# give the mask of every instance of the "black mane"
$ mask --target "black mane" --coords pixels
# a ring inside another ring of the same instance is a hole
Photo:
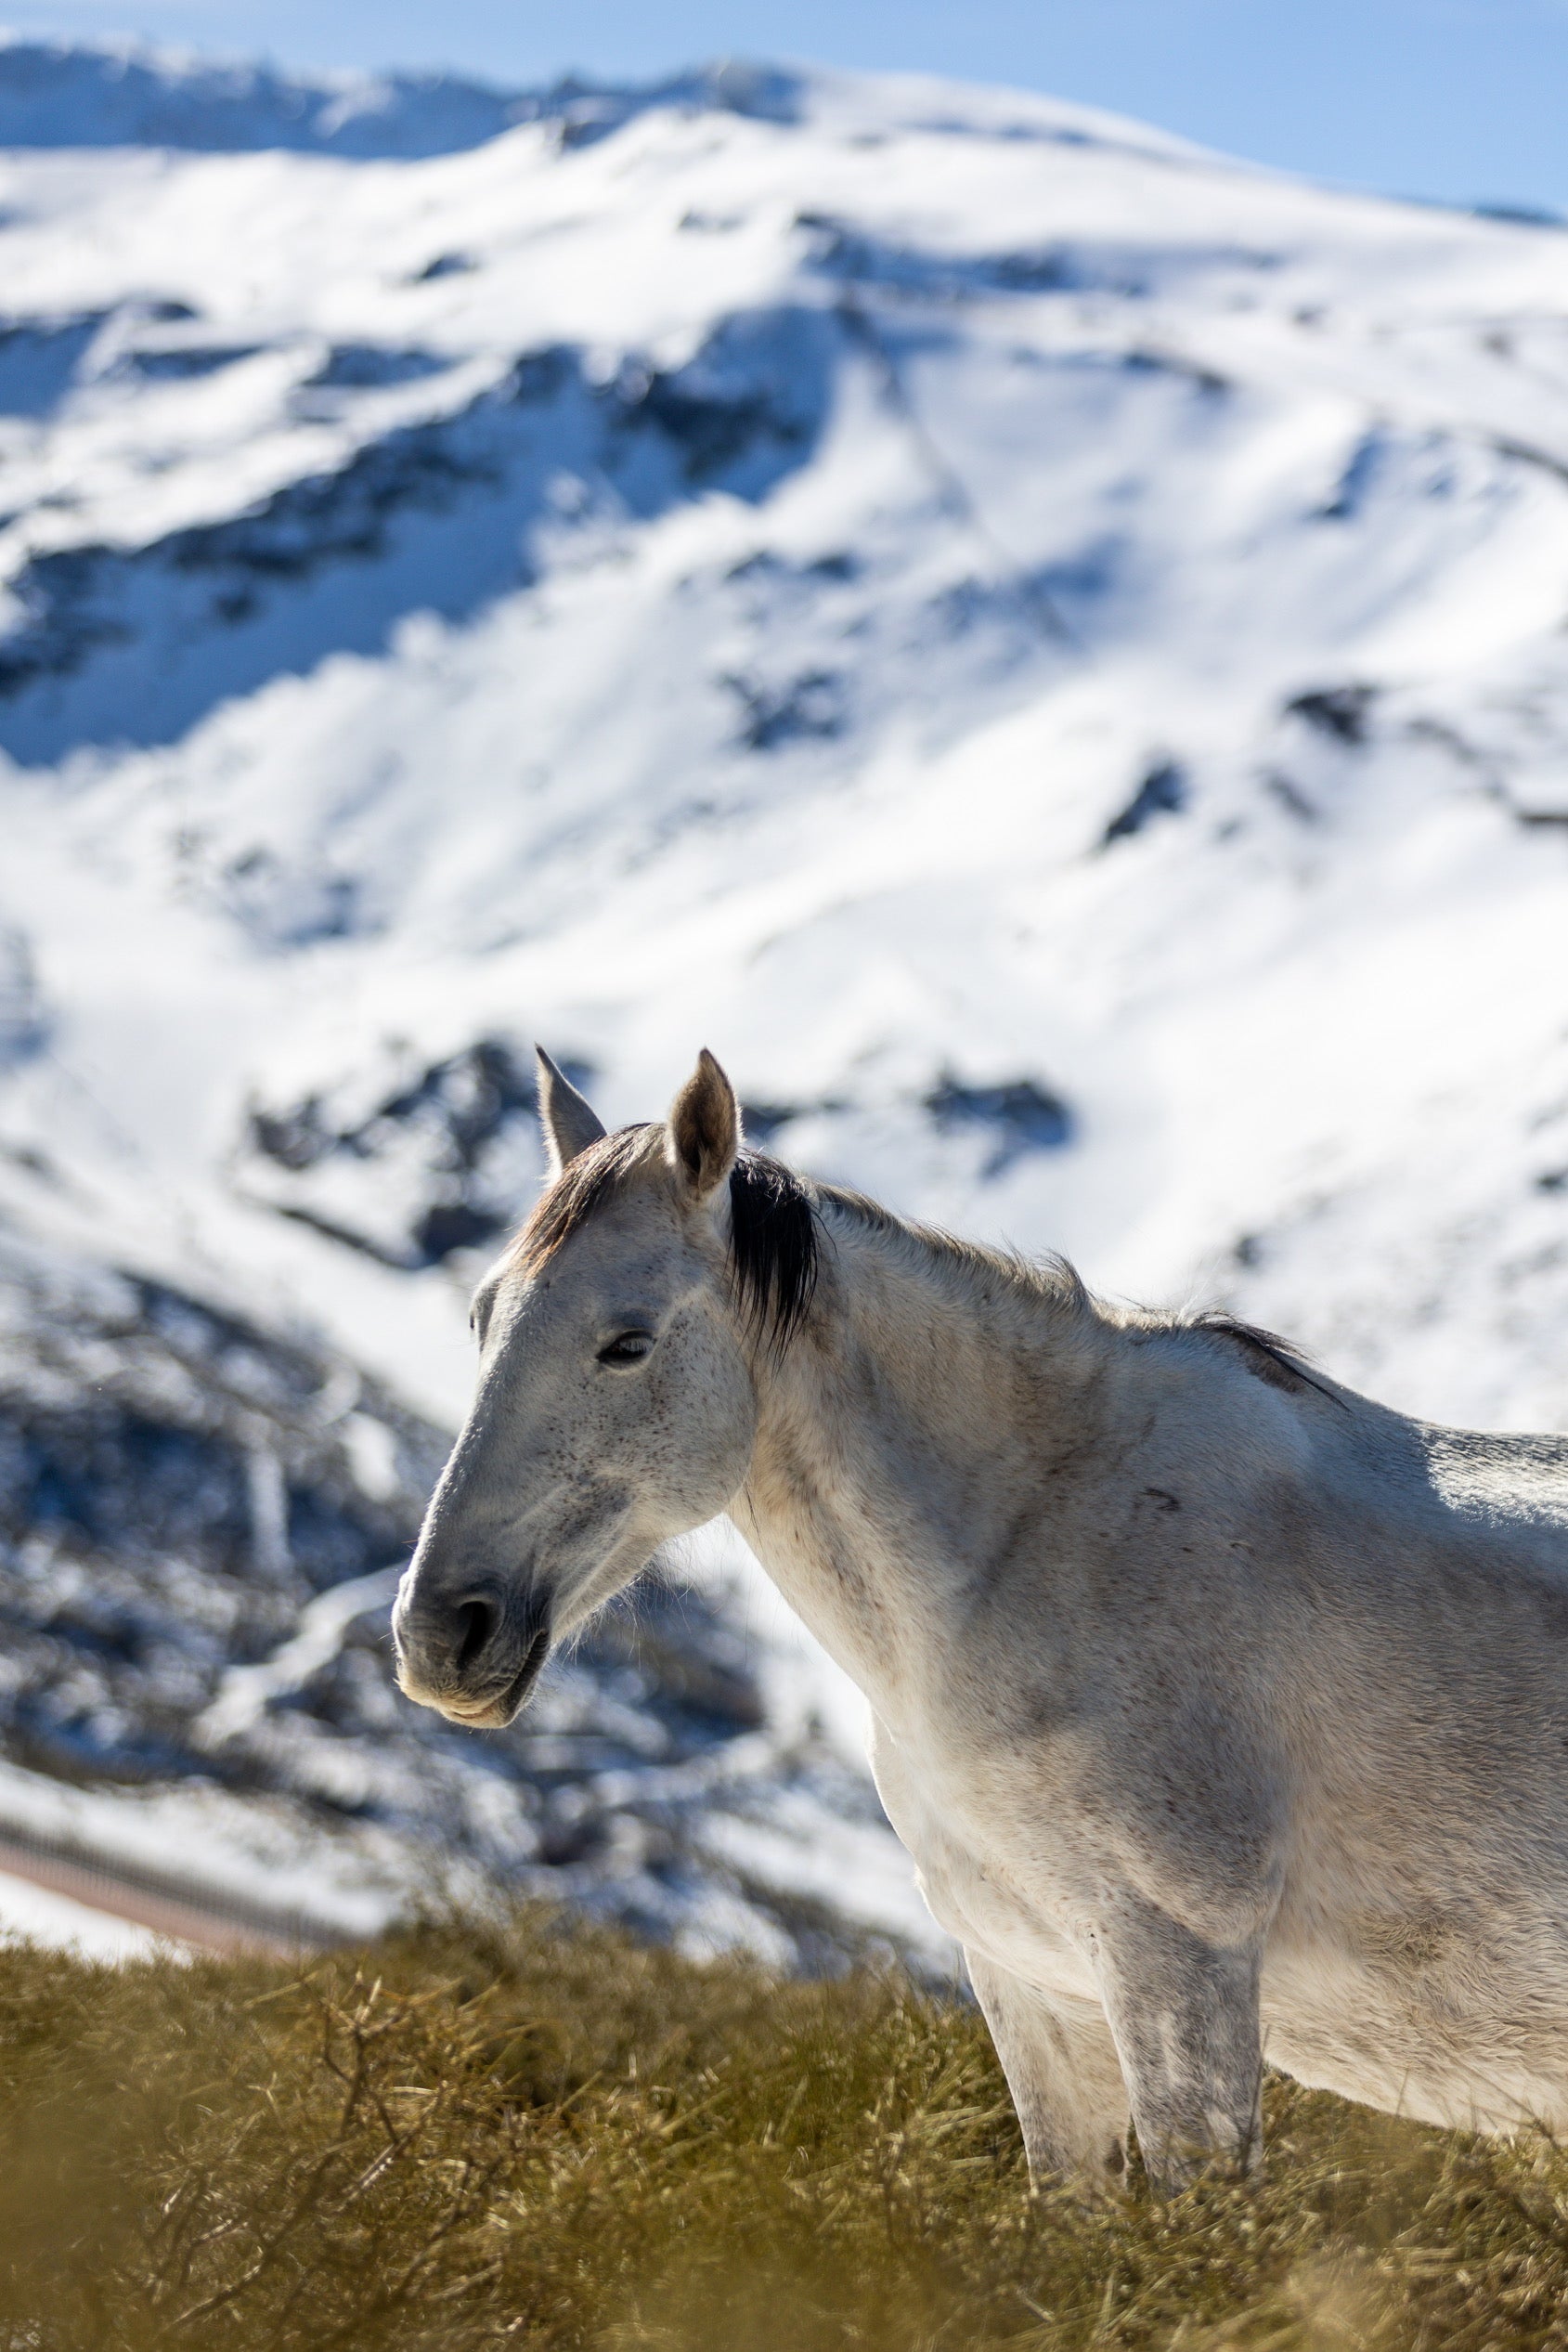
[[[730,1177],[732,1230],[732,1265],[738,1297],[752,1327],[767,1332],[776,1348],[783,1350],[806,1317],[816,1288],[820,1258],[820,1228],[813,1202],[802,1181],[781,1162],[744,1148]]]
[[[1300,1350],[1282,1337],[1235,1317],[1221,1309],[1209,1309],[1190,1319],[1184,1327],[1215,1333],[1238,1345],[1259,1376],[1281,1387],[1298,1389],[1304,1385],[1315,1389],[1337,1403],[1341,1402],[1331,1387],[1312,1370]]]

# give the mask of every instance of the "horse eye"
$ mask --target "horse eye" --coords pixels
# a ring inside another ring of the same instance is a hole
[[[654,1334],[642,1330],[634,1330],[621,1333],[599,1351],[598,1360],[608,1367],[628,1367],[641,1362],[650,1354],[654,1344]]]

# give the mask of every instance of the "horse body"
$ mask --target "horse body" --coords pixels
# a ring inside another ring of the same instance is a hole
[[[1168,2184],[1206,2155],[1253,2160],[1263,2055],[1302,2080],[1445,2124],[1568,2126],[1568,1440],[1483,1436],[1421,1426],[1319,1378],[1261,1334],[1100,1309],[1064,1269],[1034,1269],[919,1231],[831,1189],[808,1196],[814,1287],[780,1331],[736,1292],[748,1250],[777,1278],[783,1248],[734,1172],[738,1130],[727,1081],[706,1061],[663,1127],[603,1140],[588,1107],[557,1093],[557,1230],[490,1278],[481,1396],[437,1496],[398,1609],[405,1686],[463,1721],[507,1720],[548,1641],[630,1576],[661,1540],[726,1506],[783,1592],[871,1700],[877,1784],[938,1918],[960,1939],[1010,2083],[1034,2170],[1115,2171],[1132,2112],[1152,2177]]]
[[[736,1517],[783,1591],[869,1693],[876,1719],[874,1764],[888,1813],[916,1861],[931,1909],[987,1971],[1069,2005],[1103,2002],[1097,1921],[1146,1904],[1215,1952],[1258,1951],[1260,2038],[1270,2058],[1301,2079],[1443,2123],[1568,2123],[1568,1443],[1430,1430],[1291,1370],[1243,1334],[1151,1328],[1095,1311],[1069,1285],[1006,1284],[986,1297],[974,1270],[827,1202],[840,1303],[777,1381]],[[895,1630],[878,1645],[868,1593],[898,1596]],[[888,1376],[902,1337],[910,1394]]]

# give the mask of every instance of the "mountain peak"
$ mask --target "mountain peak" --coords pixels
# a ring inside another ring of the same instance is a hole
[[[438,71],[295,72],[256,62],[223,61],[127,41],[66,42],[0,32],[0,149],[147,147],[215,152],[280,150],[326,154],[355,161],[419,160],[467,150],[527,122],[558,122],[576,143],[615,128],[649,106],[682,103],[785,121],[794,118],[800,77],[780,68],[728,59],[647,84],[614,85],[571,74],[545,89],[506,90],[483,81]]]

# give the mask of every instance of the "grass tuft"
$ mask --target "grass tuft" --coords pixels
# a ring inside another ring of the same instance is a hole
[[[871,1972],[826,1984],[781,1983],[741,1963],[702,1967],[617,1937],[531,1917],[509,1930],[433,1929],[312,1965],[158,1961],[110,1970],[19,1946],[0,1949],[0,2352],[454,2352],[506,2345],[540,2352],[1471,2352],[1568,2346],[1568,2159],[1543,2139],[1509,2145],[1426,2131],[1275,2080],[1268,2088],[1269,2170],[1260,2186],[1204,2182],[1164,2207],[1136,2194],[1091,2205],[1064,2191],[1030,2199],[1015,2124],[981,2021]]]

